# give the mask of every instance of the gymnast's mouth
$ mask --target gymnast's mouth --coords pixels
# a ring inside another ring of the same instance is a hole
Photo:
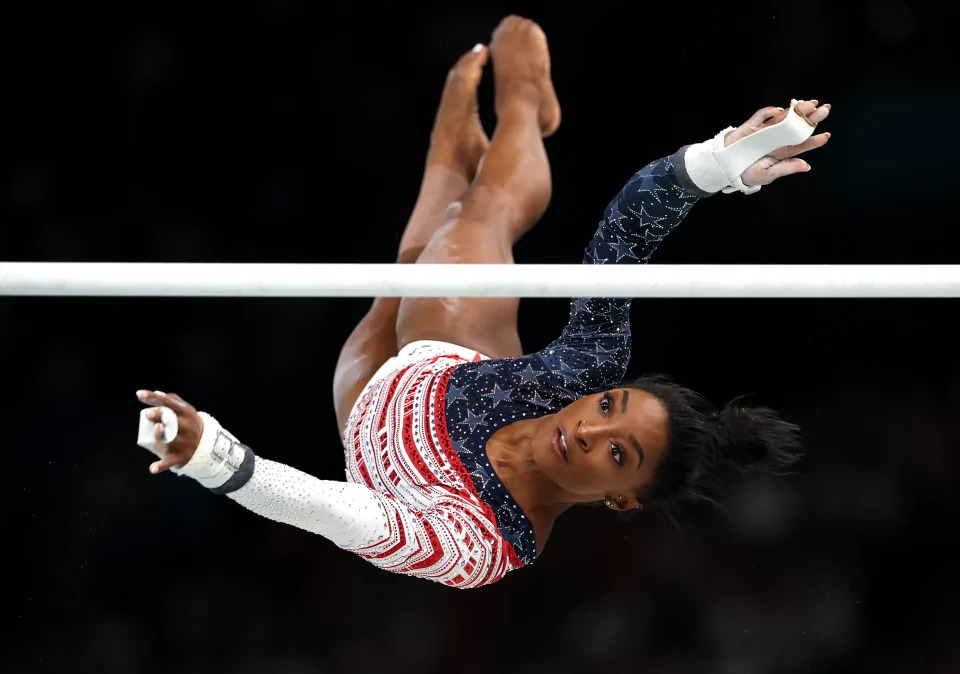
[[[553,437],[553,447],[554,451],[562,460],[566,462],[568,461],[567,450],[567,443],[566,436],[562,428],[558,427],[556,432]]]

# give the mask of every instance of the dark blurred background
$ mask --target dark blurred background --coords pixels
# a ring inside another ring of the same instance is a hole
[[[651,516],[627,521],[590,507],[563,517],[539,562],[481,590],[459,591],[378,570],[316,536],[266,521],[184,479],[147,474],[151,455],[135,445],[138,387],[174,391],[215,416],[257,452],[328,480],[345,477],[330,393],[338,348],[370,303],[365,299],[0,298],[0,447],[6,455],[2,672],[258,672],[629,672],[746,674],[799,672],[960,673],[960,582],[954,537],[960,522],[960,368],[956,363],[955,300],[635,300],[633,314],[636,354],[628,374],[665,371],[719,403],[746,391],[802,426],[809,454],[795,477],[735,485],[717,509],[701,506],[682,515],[680,531]],[[462,4],[433,8],[361,2],[323,6],[301,0],[262,0],[233,6],[171,1],[67,8],[34,4],[8,19],[0,261],[390,262],[416,195],[436,104],[449,65],[513,11],[539,21],[549,37],[564,126],[548,142],[556,193],[544,220],[515,249],[519,263],[577,263],[609,199],[644,164],[742,121],[758,108],[808,97],[833,104],[831,144],[809,156],[813,171],[776,182],[754,196],[719,195],[701,202],[659,249],[654,264],[958,263],[955,173],[960,102],[951,11],[897,0],[693,5],[675,2]],[[565,322],[566,301],[528,298],[521,304],[521,332],[528,352],[553,340]],[[490,73],[481,86],[483,118],[492,132]]]

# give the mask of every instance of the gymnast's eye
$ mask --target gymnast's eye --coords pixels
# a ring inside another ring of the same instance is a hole
[[[605,392],[601,398],[599,405],[602,412],[604,413],[608,413],[612,406],[612,396],[609,392]]]
[[[616,462],[622,467],[624,459],[622,449],[616,444],[611,444],[611,454]]]

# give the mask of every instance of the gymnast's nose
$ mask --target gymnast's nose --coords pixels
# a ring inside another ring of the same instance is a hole
[[[589,453],[594,443],[594,438],[596,434],[595,427],[589,424],[585,424],[583,420],[579,420],[574,432],[574,437],[575,441],[585,453]]]

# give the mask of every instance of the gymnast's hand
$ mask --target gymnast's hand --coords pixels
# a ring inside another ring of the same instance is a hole
[[[803,160],[793,158],[798,155],[826,144],[830,137],[830,132],[813,135],[801,144],[782,147],[775,150],[748,167],[740,176],[745,186],[766,185],[781,177],[810,170],[810,165]],[[737,128],[727,133],[724,139],[725,147],[765,127],[782,121],[790,111],[779,107],[767,107],[759,110],[744,123]],[[824,120],[830,113],[830,103],[817,107],[818,101],[814,99],[798,103],[797,109],[807,120],[815,125]]]
[[[203,429],[203,421],[194,407],[174,393],[165,393],[158,391],[141,390],[137,392],[138,400],[152,407],[147,412],[147,418],[154,422],[154,433],[158,452],[163,458],[150,464],[150,473],[158,474],[173,466],[178,467],[184,465],[191,459],[199,444]],[[160,407],[167,407],[177,415],[178,430],[176,437],[168,444],[162,444],[163,426],[160,422]]]

